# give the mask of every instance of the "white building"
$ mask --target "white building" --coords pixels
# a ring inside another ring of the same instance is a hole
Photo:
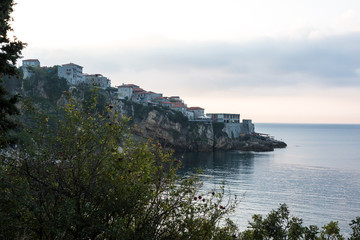
[[[208,112],[207,117],[211,118],[213,122],[217,122],[232,123],[240,123],[240,114],[236,114],[222,113],[209,113]]]
[[[118,98],[120,99],[124,99],[131,100],[133,95],[133,89],[135,88],[139,88],[139,86],[132,84],[123,84],[119,86],[118,87]]]
[[[148,92],[150,95],[150,97],[152,101],[156,99],[162,98],[163,94],[159,93],[155,93],[151,91],[148,91]]]
[[[32,74],[31,69],[30,71],[29,67],[40,67],[40,61],[37,59],[25,59],[27,60],[23,60],[22,62],[23,78],[26,79],[24,78],[29,78]]]
[[[63,64],[63,65],[58,67],[58,77],[61,78],[61,77],[66,79],[69,85],[77,85],[84,82],[82,70],[83,70],[83,67],[73,63],[68,63],[70,64]]]
[[[195,120],[200,118],[204,117],[204,109],[200,107],[191,107],[187,109],[189,111],[194,113],[194,118]]]
[[[131,100],[135,102],[140,103],[146,105],[150,102],[151,102],[151,94],[141,88],[133,88],[133,95]]]
[[[102,88],[102,89],[106,89],[106,88],[110,87],[111,83],[111,81],[106,77],[101,74],[83,74],[83,82],[84,82],[89,85]]]
[[[254,133],[255,131],[255,129],[254,124],[253,124],[251,119],[244,119],[242,120],[241,131],[243,133]]]

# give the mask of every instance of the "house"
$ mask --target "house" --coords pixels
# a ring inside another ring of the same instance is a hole
[[[132,90],[133,92],[131,100],[135,102],[136,102],[140,103],[144,105],[149,105],[147,104],[151,103],[151,93],[148,92],[141,88],[135,87]]]
[[[173,103],[172,103],[168,101],[163,101],[165,102],[161,102],[161,106],[168,107],[170,108],[171,107]]]
[[[91,86],[99,87],[103,89],[110,87],[111,83],[111,81],[106,77],[101,74],[84,74],[83,77],[83,82]]]
[[[194,114],[194,118],[195,120],[200,118],[203,117],[204,117],[204,109],[200,107],[191,107],[187,109],[189,112],[193,112]]]
[[[83,73],[82,74],[83,67],[79,65],[72,63],[68,63],[70,64],[64,64],[58,67],[58,77],[61,78],[65,78],[67,81],[69,85],[77,85],[84,82]]]
[[[253,133],[255,132],[255,128],[253,122],[252,124],[252,120],[248,119],[243,119],[242,121],[241,128],[241,132],[244,133]]]
[[[26,66],[36,67],[40,67],[40,61],[37,59],[25,59],[27,60],[22,60],[22,67],[28,67]]]
[[[163,102],[165,102],[168,100],[166,98],[162,97],[157,97],[155,98],[154,98],[151,100],[153,104],[158,105],[159,105]]]
[[[145,93],[145,91],[141,88],[137,87],[133,87],[135,88],[132,88],[133,94],[131,99],[132,101],[140,103],[141,101],[142,96],[143,98],[143,93]]]
[[[124,99],[128,100],[132,99],[133,93],[133,89],[135,88],[139,88],[139,86],[138,85],[130,84],[125,84],[123,83],[122,85],[118,86],[118,92],[117,90],[118,98],[120,99]]]
[[[163,94],[157,93],[155,93],[151,91],[148,92],[150,95],[151,100],[158,99],[158,98],[162,98],[163,96]]]
[[[222,113],[209,113],[208,112],[207,117],[211,118],[213,122],[217,122],[232,123],[240,123],[240,114],[236,114]]]
[[[183,113],[185,113],[187,108],[186,107],[183,103],[174,103],[170,105],[170,108],[174,110],[179,111]]]
[[[31,77],[32,73],[30,69],[28,68],[31,67],[40,67],[40,61],[37,59],[27,59],[22,61],[22,65],[23,77],[24,79],[27,78]]]
[[[172,97],[168,97],[168,100],[171,102],[183,102],[179,96],[170,96]]]

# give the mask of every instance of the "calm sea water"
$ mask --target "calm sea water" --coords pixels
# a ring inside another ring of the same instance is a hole
[[[196,169],[202,169],[201,179],[204,183],[203,192],[219,188],[225,180],[226,190],[229,196],[237,195],[241,200],[232,218],[244,231],[253,214],[267,215],[272,209],[278,208],[279,204],[286,203],[292,215],[302,218],[305,225],[315,224],[320,227],[326,224],[331,220],[338,221],[343,233],[346,234],[350,232],[349,222],[360,215],[360,125],[291,124],[255,124],[256,132],[267,133],[273,136],[277,139],[285,141],[289,146],[284,149],[278,149],[273,152],[259,153],[235,151],[227,152],[201,153],[184,153],[183,166],[179,174],[186,175],[193,174]]]

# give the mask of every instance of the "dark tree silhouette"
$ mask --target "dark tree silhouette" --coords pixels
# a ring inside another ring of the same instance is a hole
[[[0,71],[0,147],[4,147],[9,141],[7,131],[16,127],[15,123],[8,117],[12,115],[18,114],[18,110],[15,105],[18,100],[18,95],[10,96],[6,90],[3,86],[3,81],[2,79],[4,75],[13,76],[17,74],[17,69],[15,65],[17,60],[20,56],[22,50],[26,44],[18,40],[14,36],[12,40],[8,35],[13,30],[10,25],[10,23],[12,20],[11,14],[13,10],[14,3],[13,0],[1,0],[0,3]]]

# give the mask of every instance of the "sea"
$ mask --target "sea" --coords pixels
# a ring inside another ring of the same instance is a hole
[[[199,175],[203,185],[200,192],[218,191],[225,184],[225,196],[233,200],[236,195],[239,202],[234,213],[229,216],[239,227],[241,231],[245,230],[254,213],[265,216],[273,209],[277,209],[282,203],[286,203],[290,211],[290,215],[302,218],[304,226],[316,225],[320,228],[331,221],[338,221],[341,233],[347,236],[351,231],[349,224],[355,218],[360,215],[360,125],[324,124],[274,124],[256,123],[255,132],[269,134],[276,139],[281,140],[287,143],[287,147],[283,149],[276,149],[272,152],[248,152],[238,151],[199,153],[182,153],[182,166],[178,174],[188,176],[197,173],[198,169],[203,170]]]

